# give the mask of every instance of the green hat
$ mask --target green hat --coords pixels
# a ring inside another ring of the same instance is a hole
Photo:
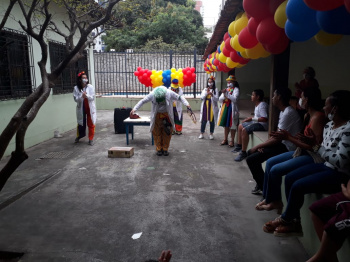
[[[155,88],[153,92],[154,92],[154,95],[156,99],[156,102],[161,102],[165,100],[165,97],[167,90],[165,87],[161,86],[156,88]]]

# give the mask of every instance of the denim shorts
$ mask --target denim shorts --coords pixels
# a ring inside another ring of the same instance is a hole
[[[255,122],[249,121],[251,122],[243,122],[242,125],[244,127],[248,134],[252,134],[255,131],[265,131],[264,127],[260,124]]]

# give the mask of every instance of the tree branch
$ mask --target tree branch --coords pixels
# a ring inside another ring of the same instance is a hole
[[[0,24],[0,31],[2,30],[5,25],[6,22],[11,12],[14,5],[17,1],[18,0],[10,0],[10,4],[9,4],[8,8],[7,8],[3,18]]]

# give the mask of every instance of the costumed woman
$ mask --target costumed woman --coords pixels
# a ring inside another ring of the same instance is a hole
[[[77,129],[77,135],[74,143],[78,143],[80,139],[86,136],[86,126],[88,126],[88,134],[89,140],[88,144],[92,146],[94,143],[94,138],[96,118],[95,92],[95,90],[93,86],[89,84],[88,78],[85,72],[83,71],[77,75],[77,84],[74,88],[73,94],[74,100],[77,104],[76,110],[77,122],[78,122]]]
[[[227,88],[223,90],[221,96],[220,94],[219,100],[222,104],[219,114],[218,125],[224,127],[224,139],[221,143],[221,145],[227,145],[230,147],[234,147],[234,141],[235,135],[239,121],[238,98],[239,100],[239,85],[236,80],[235,76],[231,75],[226,79],[227,83]],[[231,132],[231,140],[228,144],[228,136]]]
[[[138,102],[130,113],[131,117],[144,104],[148,102],[152,102],[150,121],[150,130],[153,135],[156,147],[156,155],[161,156],[161,155],[168,156],[169,154],[168,150],[170,142],[172,135],[172,131],[175,125],[174,120],[173,105],[173,101],[180,101],[186,106],[190,109],[190,106],[188,102],[184,97],[177,94],[164,86],[157,87],[144,98]]]
[[[199,139],[203,139],[204,138],[203,133],[204,135],[206,125],[209,120],[210,126],[210,132],[209,139],[214,139],[213,135],[215,127],[215,125],[217,122],[218,111],[218,106],[217,102],[219,101],[219,96],[215,83],[215,78],[212,76],[210,76],[207,81],[207,87],[202,91],[201,96],[201,101],[202,99],[201,106],[200,117],[201,127]]]
[[[174,101],[173,102],[173,108],[174,116],[175,130],[173,130],[172,134],[182,135],[183,114],[182,111],[182,103],[178,100]],[[181,96],[183,95],[183,91],[181,87],[180,88],[178,83],[179,83],[178,79],[173,79],[171,85],[170,89],[174,92]]]

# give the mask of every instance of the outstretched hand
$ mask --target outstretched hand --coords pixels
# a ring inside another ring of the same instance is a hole
[[[164,250],[165,251],[162,251],[161,255],[158,260],[160,262],[169,262],[172,256],[171,252],[169,249],[168,251]]]

